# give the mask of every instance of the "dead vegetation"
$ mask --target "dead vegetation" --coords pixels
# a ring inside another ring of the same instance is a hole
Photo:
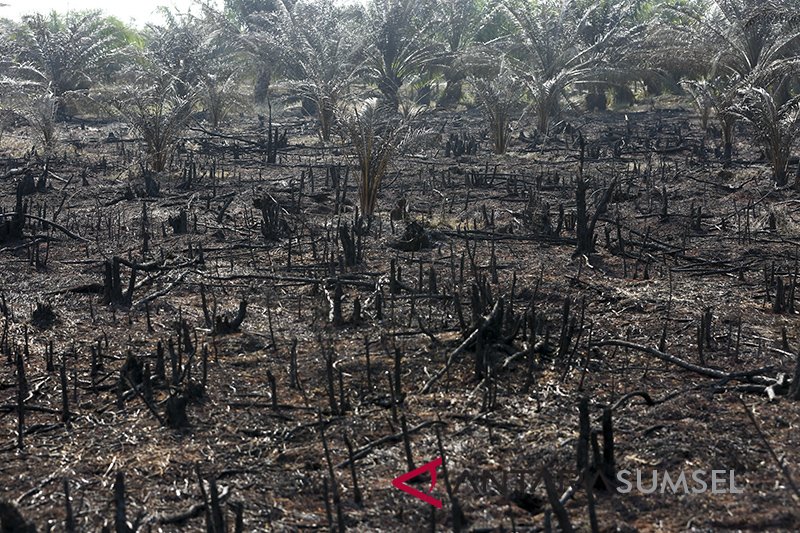
[[[790,14],[763,2],[741,20],[720,1],[724,32],[759,27],[768,51],[748,73],[737,55],[693,53],[686,61],[715,80],[686,82],[690,95],[649,94],[630,107],[610,109],[605,95],[646,82],[639,75],[652,59],[647,43],[675,33],[647,30],[627,3],[586,8],[569,1],[533,20],[515,2],[464,13],[465,26],[445,30],[465,42],[415,42],[433,30],[446,7],[391,0],[351,14],[326,3],[317,27],[293,35],[309,5],[287,5],[271,15],[237,12],[230,40],[219,42],[218,25],[174,20],[135,49],[113,46],[105,57],[136,57],[109,80],[97,75],[78,80],[85,114],[65,120],[54,110],[49,144],[34,121],[10,121],[0,147],[0,423],[1,525],[9,531],[346,531],[560,531],[726,529],[797,531],[800,346],[796,321],[800,231],[790,174],[796,170],[797,88],[792,68]],[[619,471],[733,470],[742,494],[619,493]],[[250,78],[268,97],[264,114],[211,110],[227,76]],[[392,487],[391,479],[439,458],[436,508]],[[306,48],[273,73],[255,58],[273,24],[282,24],[283,55],[298,42]],[[360,21],[371,21],[360,58],[331,48]],[[206,59],[228,54],[254,62],[249,74]],[[41,92],[40,80],[24,79],[3,63],[5,83]],[[707,51],[723,46],[696,27],[691,42]],[[686,9],[664,9],[654,19],[696,20]],[[512,47],[502,30],[526,31],[522,47]],[[604,63],[611,56],[627,58],[625,73]],[[2,100],[12,115],[23,118],[17,99]],[[438,90],[445,106],[422,106]],[[535,43],[541,34],[573,43]],[[394,12],[402,13],[404,26],[388,27]],[[319,48],[330,61],[306,63]],[[538,52],[552,63],[523,62]]]

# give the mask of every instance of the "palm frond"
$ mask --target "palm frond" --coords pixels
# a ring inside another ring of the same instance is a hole
[[[602,17],[596,18],[594,24],[589,23],[598,12],[596,6],[590,6],[582,10],[575,0],[566,0],[557,5],[551,2],[516,3],[511,0],[504,0],[502,5],[514,27],[519,43],[510,50],[510,63],[529,89],[537,104],[539,129],[546,133],[551,115],[557,111],[560,95],[570,86],[577,85],[604,84],[632,69],[630,59],[644,35],[645,26],[635,22],[635,3],[621,0],[608,5]]]
[[[755,86],[748,86],[738,90],[738,102],[730,108],[732,113],[748,122],[752,125],[755,137],[763,146],[772,165],[776,183],[781,186],[786,184],[790,150],[800,131],[800,96],[795,97],[781,105],[776,102],[771,93],[763,88]]]
[[[367,216],[373,216],[376,206],[381,184],[395,155],[412,139],[414,133],[410,121],[417,116],[418,110],[412,110],[405,116],[397,114],[391,105],[373,99],[356,105],[348,105],[339,110],[342,135],[348,143],[359,168],[359,183],[358,187],[361,213]]]

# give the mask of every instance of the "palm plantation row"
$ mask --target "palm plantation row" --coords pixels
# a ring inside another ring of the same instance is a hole
[[[3,21],[1,34],[0,97],[4,120],[22,117],[37,133],[45,151],[53,145],[58,120],[77,112],[121,117],[143,136],[151,169],[162,172],[168,164],[170,153],[186,125],[201,113],[212,128],[220,128],[230,113],[258,106],[269,107],[281,98],[302,99],[304,110],[316,116],[319,136],[323,143],[344,142],[353,148],[361,170],[361,212],[372,214],[379,182],[392,156],[421,125],[420,116],[430,105],[478,104],[482,108],[494,153],[505,153],[512,127],[531,122],[544,138],[558,125],[562,110],[581,102],[576,96],[588,93],[602,109],[609,94],[622,103],[641,93],[681,92],[690,95],[706,126],[711,119],[719,123],[724,161],[732,159],[736,121],[748,122],[771,163],[777,186],[788,184],[791,148],[800,127],[800,4],[795,0],[669,0],[648,2],[632,0],[372,0],[365,5],[342,6],[330,0],[226,1],[223,11],[200,5],[200,15],[165,13],[166,24],[134,30],[98,12],[36,15],[19,22]]]

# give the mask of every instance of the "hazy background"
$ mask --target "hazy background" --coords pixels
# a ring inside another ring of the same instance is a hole
[[[176,7],[181,11],[187,11],[192,4],[192,0],[127,0],[106,2],[98,0],[0,0],[0,17],[18,19],[23,15],[36,12],[45,13],[55,10],[61,13],[72,10],[100,9],[106,13],[116,17],[127,24],[133,22],[137,27],[149,22],[160,22],[164,20],[155,11],[158,6]],[[207,0],[211,4],[222,5],[222,0]]]

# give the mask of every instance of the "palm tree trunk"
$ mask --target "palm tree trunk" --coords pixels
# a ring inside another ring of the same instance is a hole
[[[262,104],[266,102],[268,97],[271,83],[271,70],[267,68],[262,68],[259,72],[255,80],[253,93],[254,103],[258,104]]]
[[[788,171],[789,155],[788,146],[785,150],[782,146],[772,147],[771,153],[771,157],[774,173],[776,185],[780,187],[786,186],[788,183]]]
[[[733,132],[735,124],[735,118],[730,116],[721,117],[723,138],[723,162],[725,165],[729,165],[732,159],[733,139]]]
[[[543,100],[539,102],[538,108],[537,121],[537,128],[543,135],[547,133],[549,122],[549,105],[547,99],[543,99]]]
[[[383,78],[377,86],[386,99],[387,102],[393,110],[397,110],[399,107],[399,89],[402,83],[398,76],[393,73],[387,73],[387,75]]]
[[[443,95],[439,102],[440,106],[454,106],[458,104],[462,97],[463,93],[463,76],[453,77],[447,79]]]
[[[333,103],[328,100],[323,100],[317,104],[318,112],[318,116],[320,123],[320,134],[323,141],[327,143],[330,139],[331,130],[334,119],[334,108]]]

